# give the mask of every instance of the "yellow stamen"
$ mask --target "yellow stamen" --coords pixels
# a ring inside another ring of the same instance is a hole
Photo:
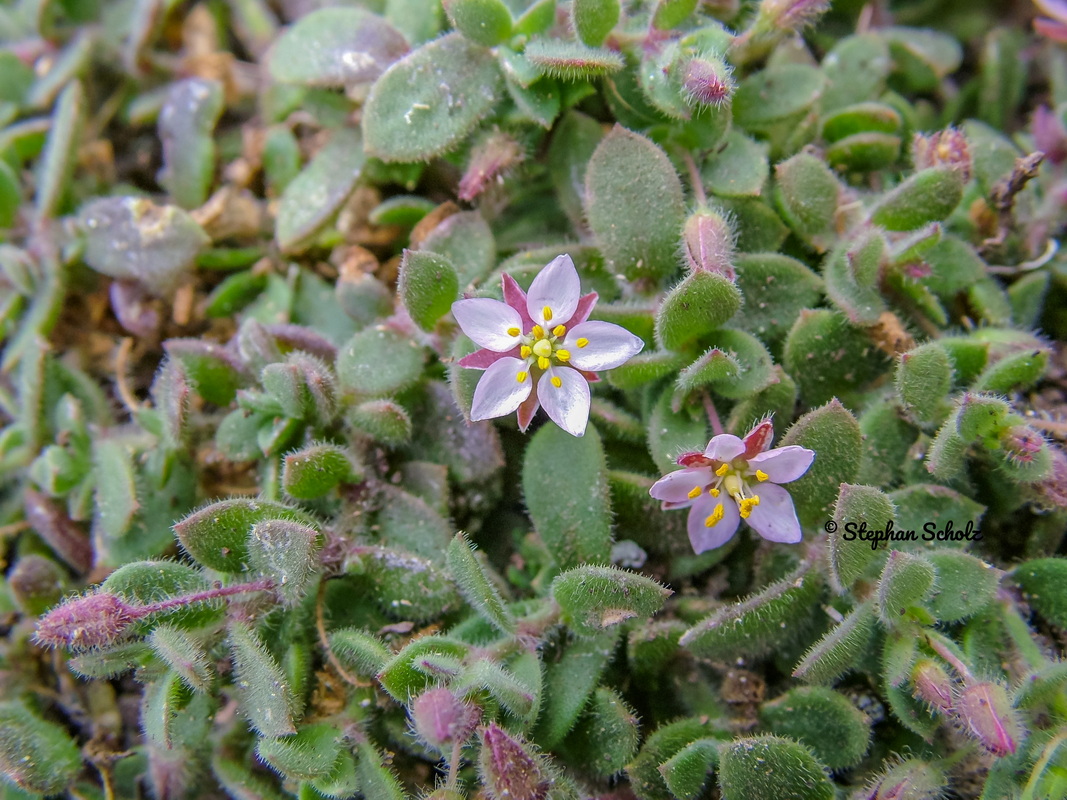
[[[532,345],[532,352],[539,357],[549,357],[552,353],[552,344],[546,339],[540,339]]]
[[[583,348],[587,346],[589,342],[588,338],[582,337],[576,341],[577,348]]]
[[[532,350],[531,346],[524,345],[520,347],[520,354],[523,359],[530,357]]]
[[[538,357],[538,367],[542,370],[547,370],[550,365],[550,359],[546,357]]]
[[[563,325],[557,325],[552,331],[553,335],[557,337],[561,337],[565,335],[566,331],[566,327]]]
[[[761,470],[757,470],[755,474],[758,480],[761,482],[768,480],[769,475]]]
[[[724,508],[722,502],[716,506],[711,515],[708,516],[705,520],[705,527],[711,528],[717,524],[724,516]]]
[[[513,336],[519,336],[521,332],[519,328],[514,326],[507,329],[508,335]]]
[[[740,501],[740,515],[742,519],[747,519],[750,515],[753,507],[760,505],[758,496],[752,496],[754,497],[746,498]]]
[[[535,339],[539,339],[544,337],[544,332],[543,328],[539,325],[534,325],[531,330],[531,334]]]
[[[723,463],[715,472],[715,476],[721,477],[725,475],[729,470],[729,463]]]
[[[543,309],[543,317],[546,322],[551,321],[553,315],[550,307],[546,306]]]
[[[552,385],[556,388],[561,388],[562,384],[561,378],[557,376],[552,376],[551,381]]]
[[[517,382],[521,384],[525,382],[528,376],[528,372],[524,371],[517,372],[516,378]]]
[[[564,349],[561,349],[556,351],[555,355],[558,360],[562,362],[567,362],[570,357],[570,352]]]
[[[690,499],[694,499],[700,495],[703,489],[699,486],[694,486],[693,489],[688,492],[688,496]]]
[[[713,498],[717,498],[720,494],[720,490],[716,488],[712,487],[713,488],[709,488],[708,492]]]

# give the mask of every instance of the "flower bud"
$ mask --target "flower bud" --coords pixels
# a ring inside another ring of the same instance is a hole
[[[696,57],[687,62],[682,71],[682,86],[691,104],[719,107],[729,102],[736,88],[731,73],[730,67],[719,58]]]
[[[945,786],[945,777],[939,769],[931,764],[915,759],[909,759],[891,768],[869,788],[855,795],[853,800],[936,800],[942,797]]]
[[[764,0],[759,9],[759,20],[765,25],[783,32],[799,31],[829,9],[830,5],[829,0]]]
[[[1001,444],[1008,458],[1017,463],[1031,463],[1044,446],[1045,442],[1042,436],[1027,425],[1016,425],[1005,430],[1001,436]]]
[[[439,687],[427,691],[414,700],[411,713],[415,731],[420,738],[430,745],[441,750],[456,742],[463,742],[469,737],[479,722],[480,712],[477,708],[467,704],[458,698],[447,688]]]
[[[36,634],[38,643],[51,647],[65,646],[72,650],[83,650],[111,645],[121,638],[131,623],[143,616],[117,596],[109,593],[97,593],[74,599],[59,606],[43,617],[38,623]]]
[[[688,218],[683,229],[683,239],[687,266],[693,272],[705,271],[720,274],[732,281],[736,279],[736,273],[731,262],[734,254],[735,236],[731,226],[722,215],[707,209],[700,209]]]
[[[1053,164],[1060,164],[1067,160],[1067,128],[1064,124],[1062,117],[1045,106],[1039,106],[1034,112],[1031,125],[1031,129],[1036,149],[1044,153],[1049,161]]]
[[[911,678],[915,691],[915,696],[933,708],[945,713],[951,712],[953,705],[953,691],[952,680],[944,669],[936,662],[930,659],[920,659],[915,665],[912,671]]]
[[[948,167],[960,173],[963,181],[969,180],[973,164],[968,143],[962,132],[954,128],[950,127],[929,135],[915,134],[912,143],[912,158],[916,171],[937,166]]]
[[[987,750],[995,756],[1004,756],[1015,753],[1021,736],[1021,728],[1014,709],[1003,687],[996,683],[986,681],[970,684],[960,694],[956,703],[956,710],[969,733]]]
[[[1051,459],[1051,466],[1047,476],[1041,480],[1027,485],[1033,503],[1039,508],[1044,510],[1067,509],[1067,458],[1062,449],[1054,445],[1049,445],[1048,449]]]
[[[480,759],[480,765],[485,789],[491,800],[544,800],[551,786],[551,778],[546,773],[539,759],[529,751],[529,746],[510,735],[493,722],[481,732],[483,743]]]
[[[523,160],[523,154],[519,145],[514,139],[506,134],[496,131],[474,148],[467,169],[459,183],[458,198],[468,203],[483,192],[491,181],[499,177],[508,169]]]

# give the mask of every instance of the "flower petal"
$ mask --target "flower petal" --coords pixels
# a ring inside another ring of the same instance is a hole
[[[461,358],[457,363],[460,367],[476,369],[486,369],[501,358],[510,356],[515,357],[519,357],[519,349],[517,348],[504,352],[499,352],[483,348]]]
[[[732,538],[738,529],[740,518],[738,507],[731,497],[723,495],[716,499],[705,494],[693,504],[688,516],[687,527],[690,541],[695,553],[699,554],[720,547]],[[724,515],[710,527],[706,524],[708,519],[721,503]]]
[[[588,321],[579,324],[569,330],[564,339],[564,346],[570,354],[570,363],[580,370],[598,371],[611,369],[619,366],[641,351],[644,346],[643,340],[616,324],[599,321]],[[580,339],[585,345],[579,344]]]
[[[520,404],[517,410],[517,419],[520,432],[526,432],[540,406],[536,393],[533,393],[525,400]]]
[[[814,451],[800,446],[791,445],[774,449],[757,455],[748,460],[749,468],[753,473],[758,469],[764,472],[768,476],[767,480],[772,483],[779,484],[791,482],[802,476],[809,468],[815,456]]]
[[[518,374],[527,370],[526,362],[518,358],[505,357],[498,360],[484,372],[475,389],[472,403],[471,420],[475,421],[504,416],[516,410],[532,391],[533,381],[528,375],[522,383],[517,380]]]
[[[730,462],[742,454],[745,449],[745,444],[740,438],[731,434],[720,434],[713,437],[704,451],[705,457],[722,462]]]
[[[578,371],[567,367],[550,367],[538,382],[538,399],[550,418],[564,430],[577,437],[583,436],[588,422],[590,403],[590,391],[587,382]],[[553,384],[552,378],[559,378],[560,386]]]
[[[547,329],[560,324],[567,324],[575,312],[579,301],[581,289],[579,277],[570,256],[565,254],[557,257],[538,273],[531,284],[526,300],[528,312],[533,320]],[[550,309],[551,319],[545,319],[544,308]]]
[[[650,487],[649,493],[652,498],[671,504],[673,508],[680,508],[689,506],[696,501],[688,495],[696,487],[702,490],[714,481],[714,477],[711,469],[706,467],[682,469],[669,473]]]
[[[587,320],[598,299],[598,294],[594,291],[580,297],[575,311],[568,323],[570,325],[577,325]]]
[[[1034,4],[1042,12],[1061,22],[1067,21],[1067,3],[1063,0],[1034,0]]]
[[[452,304],[452,311],[463,332],[479,346],[497,352],[505,352],[519,345],[522,331],[522,320],[518,312],[503,302],[489,298],[471,298],[457,301]],[[520,331],[515,335],[508,334],[509,329]]]
[[[770,541],[782,543],[796,543],[801,541],[802,533],[795,511],[792,499],[788,491],[777,485],[768,483],[750,488],[759,498],[759,505],[753,507],[750,515],[746,521],[761,537]]]
[[[528,332],[534,323],[530,317],[526,306],[527,298],[526,294],[515,280],[508,273],[503,273],[502,278],[502,283],[504,302],[519,313],[523,321],[523,330]]]
[[[744,458],[749,459],[769,449],[773,436],[774,432],[772,423],[768,420],[764,420],[752,428],[744,437],[745,449]]]

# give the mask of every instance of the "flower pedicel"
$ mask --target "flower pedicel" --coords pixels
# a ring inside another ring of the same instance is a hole
[[[596,372],[618,367],[642,350],[644,341],[616,324],[587,320],[598,298],[595,292],[582,296],[579,277],[569,254],[556,257],[535,278],[526,294],[508,274],[503,275],[504,303],[490,298],[469,298],[455,302],[451,308],[463,332],[482,348],[457,362],[463,367],[486,370],[475,388],[470,417],[475,421],[504,416],[518,410],[519,428],[525,432],[539,406],[543,406],[551,420],[573,436],[583,436],[587,425],[590,405],[589,382],[597,380]]]
[[[722,546],[734,535],[742,519],[763,538],[774,542],[795,543],[801,540],[801,530],[790,494],[779,485],[796,480],[807,471],[816,455],[812,450],[794,445],[769,450],[774,428],[768,420],[755,426],[743,439],[731,434],[720,434],[713,437],[704,452],[684,453],[677,460],[683,469],[667,474],[650,488],[651,497],[662,501],[663,510],[689,508],[688,533],[695,552],[700,553]]]

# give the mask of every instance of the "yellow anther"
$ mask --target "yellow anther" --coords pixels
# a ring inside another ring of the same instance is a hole
[[[757,470],[755,474],[758,480],[761,482],[768,480],[769,475],[761,470]]]
[[[521,332],[519,328],[514,326],[507,329],[508,335],[513,336],[519,336]]]
[[[576,342],[577,347],[582,348],[586,347],[590,341],[586,338],[581,336]]]
[[[550,365],[550,359],[546,357],[538,357],[538,367],[542,370],[547,370]]]
[[[534,325],[531,330],[531,334],[535,339],[539,339],[544,337],[544,332],[543,328],[539,325]]]
[[[713,487],[708,490],[709,495],[713,497],[713,498],[717,498],[720,494],[720,490]]]
[[[740,503],[740,515],[742,519],[747,519],[750,515],[753,508],[759,505],[759,498],[755,496],[743,499]]]
[[[688,497],[691,499],[696,499],[701,493],[703,489],[699,486],[694,486],[693,489],[688,492]]]
[[[566,331],[566,327],[562,324],[556,326],[552,331],[553,335],[557,337],[561,337],[565,335]]]
[[[520,352],[521,358],[525,359],[529,357],[532,353],[532,349],[529,345],[524,345],[520,347]]]
[[[567,362],[570,358],[570,352],[564,349],[556,350],[555,357],[561,362]]]
[[[528,376],[528,372],[524,371],[519,371],[516,376],[517,382],[521,384],[525,382]]]
[[[706,518],[704,523],[706,527],[710,528],[716,525],[724,516],[724,508],[722,503],[719,503],[710,515]]]
[[[556,388],[561,388],[562,384],[561,378],[557,376],[552,376],[551,381],[552,385]]]
[[[715,476],[721,477],[725,475],[729,470],[729,463],[723,463],[715,472]]]
[[[553,315],[550,307],[546,306],[543,309],[543,317],[546,322],[551,321]]]
[[[533,353],[539,357],[547,357],[551,356],[553,348],[551,343],[546,339],[540,339],[533,344],[532,349]]]

